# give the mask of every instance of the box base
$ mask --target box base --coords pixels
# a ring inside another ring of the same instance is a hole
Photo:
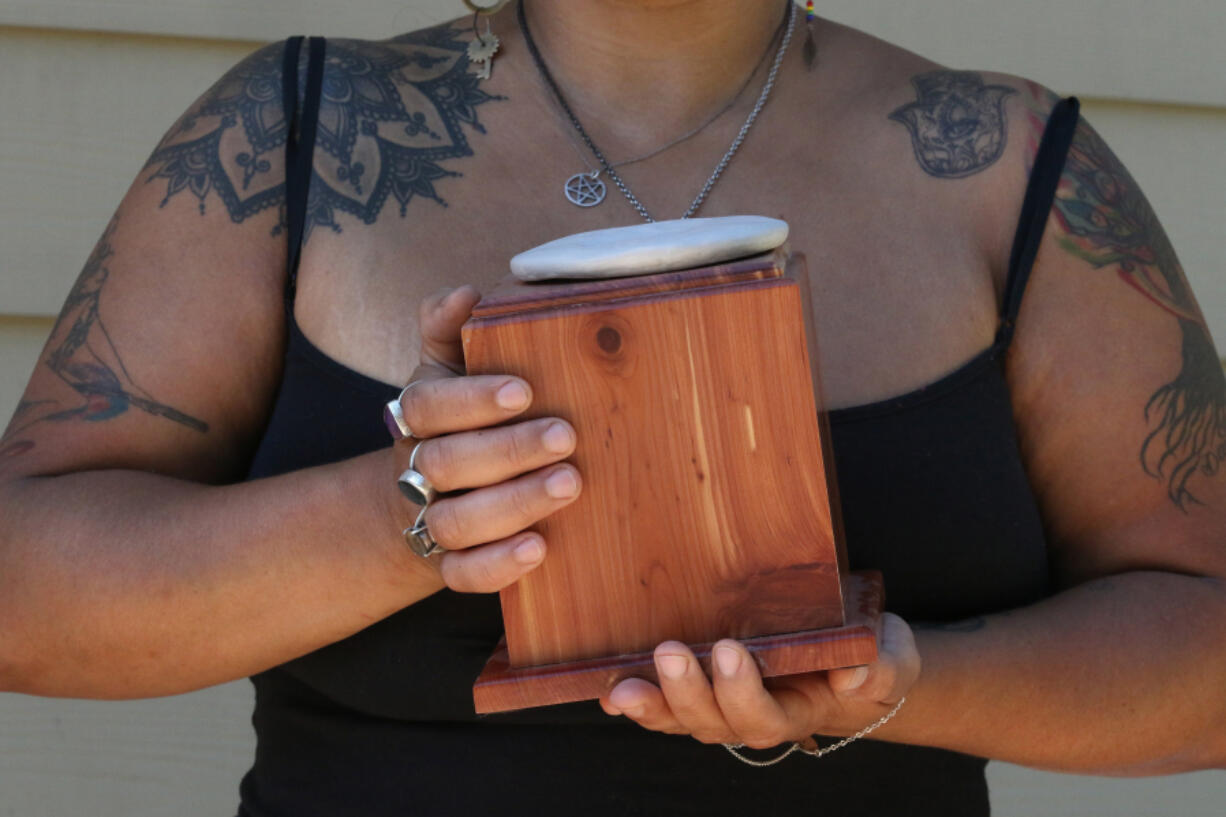
[[[658,683],[652,651],[524,668],[511,668],[504,637],[474,685],[473,693],[476,713],[487,714],[548,705],[596,699],[626,678],[637,677]],[[845,611],[844,626],[746,639],[741,641],[756,659],[763,678],[867,664],[875,660],[884,596],[881,573],[874,571],[858,571],[842,577]],[[712,642],[690,646],[709,676]]]

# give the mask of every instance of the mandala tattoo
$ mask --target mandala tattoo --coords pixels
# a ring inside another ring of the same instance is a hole
[[[52,331],[43,363],[78,394],[81,400],[77,405],[65,407],[59,400],[27,400],[19,404],[10,429],[0,440],[0,460],[28,451],[34,446],[33,441],[13,439],[38,423],[72,421],[100,422],[116,417],[134,407],[154,416],[162,417],[202,433],[209,431],[206,423],[158,401],[134,381],[99,314],[101,294],[109,276],[108,262],[114,254],[111,243],[116,224],[113,220],[92,252],[70,293]]]
[[[317,226],[340,232],[337,213],[345,212],[369,225],[375,222],[391,197],[404,217],[410,200],[419,197],[447,206],[435,183],[462,174],[442,165],[444,161],[473,155],[465,129],[485,133],[476,106],[502,97],[484,92],[469,65],[463,29],[442,25],[380,43],[336,39],[327,43],[313,170],[308,194],[306,236]],[[165,202],[186,189],[196,196],[203,213],[210,193],[216,193],[234,222],[240,222],[269,207],[281,207],[280,229],[284,224],[284,152],[288,131],[281,98],[282,45],[261,49],[226,75],[178,125],[149,159],[150,181],[167,180]],[[305,83],[305,48],[299,69],[300,94]]]
[[[281,98],[282,44],[261,49],[233,68],[175,125],[152,154],[145,167],[154,171],[147,181],[166,180],[166,194],[161,203],[164,207],[171,198],[187,189],[197,198],[203,215],[210,192],[220,198],[234,222],[240,222],[268,208],[284,205],[283,156],[288,131]],[[280,173],[272,174],[274,162]]]
[[[1121,279],[1177,320],[1181,331],[1182,366],[1175,378],[1157,390],[1146,403],[1144,414],[1149,430],[1138,456],[1146,473],[1165,482],[1168,496],[1181,510],[1198,501],[1189,488],[1194,477],[1215,475],[1226,458],[1226,380],[1204,320],[1198,309],[1170,241],[1134,180],[1101,138],[1083,121],[1077,130],[1068,156],[1055,209],[1065,234],[1060,241],[1065,250],[1099,268],[1114,268]]]
[[[979,73],[939,70],[912,77],[918,100],[901,106],[889,115],[889,119],[902,123],[910,132],[915,155],[925,173],[938,178],[960,178],[975,174],[996,162],[1003,153],[1006,141],[1006,123],[1003,102],[1016,89],[1003,85],[986,85]]]

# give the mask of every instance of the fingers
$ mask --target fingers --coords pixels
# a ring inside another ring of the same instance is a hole
[[[788,712],[764,686],[756,662],[746,648],[736,641],[725,639],[716,643],[712,651],[712,672],[714,679],[714,697],[732,733],[739,738],[735,741],[753,748],[767,748],[798,738],[797,725],[807,722],[804,713]]]
[[[735,733],[721,712],[710,684],[701,666],[687,646],[679,642],[671,641],[658,645],[654,657],[662,693],[672,715],[686,731],[696,739],[705,743],[722,743],[737,742]]]
[[[426,510],[425,521],[435,541],[446,550],[458,550],[505,538],[530,526],[574,500],[581,490],[581,480],[574,466],[563,464],[533,472],[520,477],[458,496],[436,499]]]
[[[662,643],[654,653],[660,688],[637,678],[619,683],[600,703],[609,715],[626,715],[648,729],[688,734],[705,743],[743,744],[759,750],[806,738],[813,732],[850,735],[879,719],[884,711],[906,695],[919,676],[920,660],[910,628],[900,617],[884,613],[877,661],[870,665],[774,679],[769,688],[763,682],[755,659],[743,644],[727,639],[715,643],[711,657],[711,683],[688,648],[677,642]]]
[[[623,714],[648,729],[687,734],[706,744],[727,743],[743,744],[756,748],[767,748],[792,739],[797,729],[784,710],[763,686],[755,663],[743,646],[732,640],[718,642],[712,654],[714,687],[687,646],[679,642],[666,642],[657,647],[654,655],[660,688],[639,679],[631,679],[616,686],[602,704],[608,714]]]
[[[920,674],[921,662],[912,631],[903,619],[891,613],[883,613],[877,661],[867,666],[831,670],[828,674],[829,686],[836,696],[888,704],[896,703],[914,683]]]
[[[621,682],[608,694],[607,699],[601,698],[601,704],[607,713],[615,715],[623,714],[645,728],[670,734],[684,734],[688,731],[673,715],[661,690],[647,681],[635,677]]]
[[[545,543],[541,536],[533,532],[525,532],[479,548],[445,553],[438,557],[438,568],[443,581],[453,590],[460,592],[483,593],[498,591],[513,583],[541,563],[545,555]]]
[[[563,460],[573,452],[575,445],[575,432],[569,424],[557,418],[544,418],[502,427],[447,435],[419,443],[413,466],[429,480],[434,487],[443,492],[488,486]]]
[[[446,289],[436,292],[424,299],[419,312],[419,324],[422,341],[421,358],[423,364],[441,365],[457,374],[464,374],[465,368],[461,337],[461,327],[480,298],[479,292],[469,284],[455,289]]]
[[[416,381],[401,395],[400,404],[404,418],[416,437],[427,438],[499,424],[519,414],[528,407],[532,398],[531,387],[521,378],[503,375],[485,375],[468,377],[439,377]]]

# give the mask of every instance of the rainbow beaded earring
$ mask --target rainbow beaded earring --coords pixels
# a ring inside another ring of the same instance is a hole
[[[816,48],[814,30],[816,17],[813,0],[794,0],[795,4],[805,11],[806,27],[807,31],[802,53],[807,69],[812,70],[816,57]]]

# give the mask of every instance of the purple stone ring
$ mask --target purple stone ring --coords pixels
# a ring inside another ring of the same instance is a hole
[[[394,400],[389,401],[384,407],[383,416],[384,421],[393,439],[397,441],[414,436],[413,432],[404,416],[401,401],[406,392],[419,381],[415,381],[405,386]]]

